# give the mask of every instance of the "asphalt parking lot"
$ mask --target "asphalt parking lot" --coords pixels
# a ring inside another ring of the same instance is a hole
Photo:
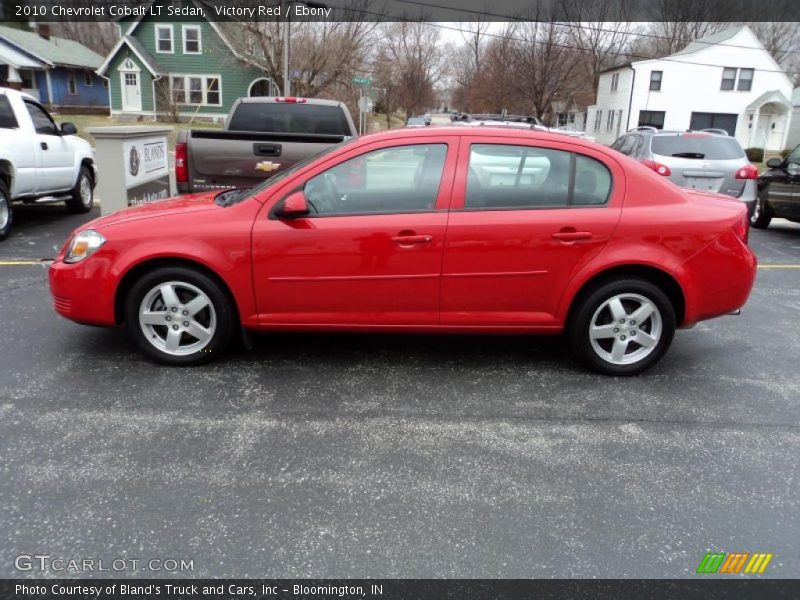
[[[706,551],[775,553],[764,576],[800,578],[800,226],[778,220],[768,231],[751,231],[751,243],[762,265],[752,297],[741,316],[720,318],[678,333],[669,355],[654,369],[635,379],[613,379],[589,374],[573,362],[559,338],[320,335],[258,336],[253,351],[235,350],[227,360],[195,369],[164,368],[145,360],[121,332],[76,326],[53,313],[41,259],[53,256],[70,229],[91,216],[69,216],[58,206],[19,208],[14,233],[0,248],[0,577],[75,575],[14,569],[16,555],[37,553],[64,558],[192,558],[195,569],[181,576],[309,577],[691,577]]]

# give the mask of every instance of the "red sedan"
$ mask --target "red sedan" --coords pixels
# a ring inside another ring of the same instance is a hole
[[[428,128],[370,135],[336,146],[251,189],[180,197],[98,218],[74,233],[50,268],[50,285],[57,313],[80,323],[126,327],[144,351],[164,364],[201,364],[219,355],[240,330],[394,331],[470,333],[567,334],[577,355],[598,372],[620,375],[636,374],[656,363],[667,350],[676,329],[737,310],[746,302],[755,278],[756,260],[747,245],[748,220],[744,204],[726,197],[682,190],[648,169],[609,148],[563,135],[486,127],[479,130]]]

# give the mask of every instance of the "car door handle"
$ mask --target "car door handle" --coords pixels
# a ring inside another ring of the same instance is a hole
[[[567,242],[581,240],[591,239],[593,236],[592,232],[584,231],[567,230],[563,230],[552,234],[553,238],[558,240]]]
[[[48,150],[48,144],[45,142],[41,142],[40,145],[41,149],[44,150]]]
[[[393,236],[391,239],[393,242],[399,245],[403,245],[424,244],[431,243],[433,239],[433,235],[415,235],[401,235]]]

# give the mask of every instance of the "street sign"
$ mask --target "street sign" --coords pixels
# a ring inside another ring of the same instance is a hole
[[[368,96],[364,96],[358,99],[358,107],[361,112],[369,112],[372,110],[374,103],[372,99]]]
[[[362,76],[354,76],[352,79],[352,83],[356,85],[363,86],[369,86],[372,84],[372,80],[370,78]]]

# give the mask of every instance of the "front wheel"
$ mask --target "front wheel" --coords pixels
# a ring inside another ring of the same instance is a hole
[[[772,219],[772,213],[770,208],[765,201],[762,195],[760,193],[756,199],[750,218],[750,222],[752,227],[760,229],[763,229],[768,227]]]
[[[13,222],[13,210],[9,191],[5,183],[0,179],[0,240],[7,238],[11,230]]]
[[[592,369],[602,374],[627,376],[641,373],[659,361],[670,345],[675,331],[675,311],[670,301],[661,289],[647,281],[636,279],[621,279],[608,282],[600,286],[580,300],[569,325],[569,337],[574,352]]]
[[[93,195],[94,185],[90,171],[86,166],[83,166],[80,171],[78,179],[75,186],[71,192],[71,196],[65,203],[68,212],[77,214],[89,212],[92,209],[94,197]]]
[[[157,269],[141,278],[134,284],[127,297],[125,314],[128,331],[146,353],[161,363],[172,365],[196,365],[208,362],[220,354],[229,343],[234,327],[234,314],[232,304],[228,296],[217,282],[202,272],[183,267],[167,267]]]

